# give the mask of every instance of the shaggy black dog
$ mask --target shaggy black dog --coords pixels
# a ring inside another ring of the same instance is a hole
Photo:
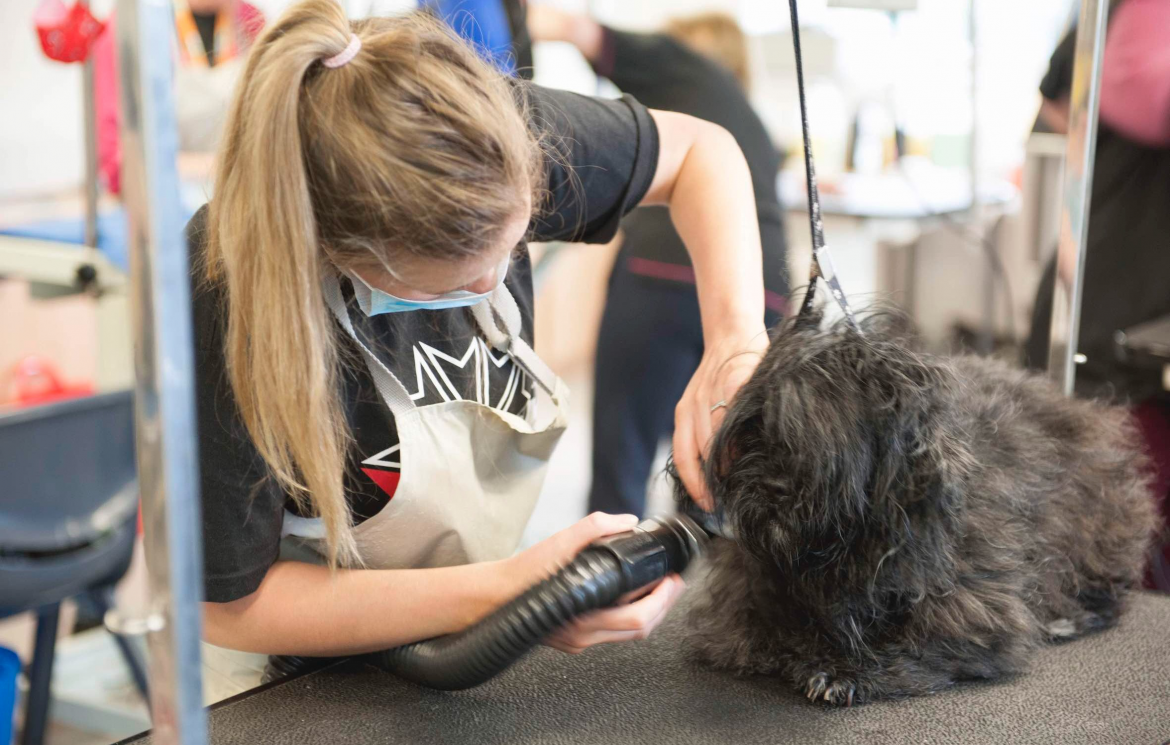
[[[984,358],[931,356],[918,350],[903,321],[890,313],[872,313],[862,320],[862,337],[842,323],[824,329],[789,323],[777,330],[761,366],[739,394],[714,438],[705,477],[735,539],[713,541],[708,590],[693,611],[694,645],[703,662],[739,673],[776,675],[789,680],[810,698],[840,705],[935,692],[963,679],[991,679],[1023,669],[1037,645],[1112,626],[1120,615],[1124,592],[1138,583],[1155,521],[1141,450],[1123,409],[1064,397],[1046,381]]]

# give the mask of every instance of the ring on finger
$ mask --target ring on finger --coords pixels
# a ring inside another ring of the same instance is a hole
[[[710,407],[710,413],[714,413],[717,410],[721,408],[726,408],[727,404],[725,400],[721,400]]]

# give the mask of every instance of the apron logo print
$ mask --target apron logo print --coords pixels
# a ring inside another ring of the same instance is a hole
[[[425,402],[428,397],[428,382],[441,401],[470,400],[504,411],[510,411],[518,393],[523,398],[525,407],[530,405],[532,396],[527,374],[513,362],[512,356],[507,353],[495,354],[481,337],[471,339],[465,352],[458,357],[445,353],[426,343],[417,343],[412,347],[416,390],[408,395],[412,401]],[[492,369],[501,369],[509,365],[508,376],[497,398],[492,391]],[[456,376],[454,380],[447,373],[447,369],[465,371],[471,368],[471,380],[464,381],[463,376]],[[474,391],[461,391],[460,386],[474,382]]]
[[[398,454],[401,444],[397,444],[362,461],[362,472],[392,499],[397,489],[401,475],[401,464],[399,459],[392,460],[388,457]]]
[[[427,381],[427,392],[416,396],[363,342],[352,325],[337,276],[325,272],[324,293],[331,312],[359,348],[380,399],[400,423],[408,415],[419,424],[400,428],[401,446],[390,447],[367,458],[365,449],[352,460],[366,459],[357,466],[387,494],[394,493],[395,508],[381,510],[361,524],[355,536],[362,561],[369,567],[442,566],[497,560],[514,554],[539,495],[553,445],[565,431],[568,403],[563,384],[522,338],[520,311],[505,285],[497,288],[490,303],[471,307],[480,334],[506,338],[509,356],[492,354],[477,337],[470,344],[451,338],[444,351],[414,343],[414,359],[403,353],[394,358],[411,383]],[[500,416],[501,426],[481,427],[482,411],[502,398],[519,408],[534,397],[538,384],[555,408],[546,424]],[[477,453],[493,453],[507,470],[485,483]],[[440,372],[466,394],[457,397],[477,406],[445,406],[431,397],[457,398],[446,385]],[[399,480],[407,450],[411,451],[410,475],[418,484]],[[506,479],[507,499],[498,499],[492,486]],[[286,518],[291,534],[314,527]],[[441,494],[427,493],[437,478],[450,487]],[[531,385],[517,372],[510,387],[505,381],[515,371],[530,371]],[[485,312],[491,308],[507,330]]]

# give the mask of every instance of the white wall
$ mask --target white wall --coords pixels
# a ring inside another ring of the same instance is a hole
[[[58,190],[79,184],[83,173],[81,66],[51,62],[41,52],[31,18],[39,0],[3,0],[0,4],[0,199],[22,193]],[[93,3],[98,15],[103,17],[112,0]]]
[[[41,51],[31,19],[40,0],[0,0],[0,199],[74,189],[80,185],[84,170],[81,65],[52,62]],[[104,20],[115,4],[115,0],[90,0],[95,16]],[[288,4],[288,0],[251,0],[264,12],[274,14]]]
[[[961,0],[918,0],[918,10],[901,14],[896,29],[884,12],[828,7],[827,0],[799,0],[800,19],[804,30],[806,65],[814,98],[810,101],[814,130],[819,117],[827,127],[844,127],[836,108],[848,118],[857,102],[869,100],[892,101],[901,122],[911,136],[954,139],[963,148],[971,126],[971,49],[968,39],[968,3]],[[978,106],[981,168],[1003,176],[1023,161],[1023,141],[1039,107],[1037,87],[1075,0],[975,0],[979,57]],[[792,144],[799,135],[787,3],[782,0],[552,0],[562,7],[576,8],[590,5],[597,18],[622,28],[653,29],[672,16],[714,9],[735,13],[746,31],[757,36],[757,83],[754,98],[779,140]],[[813,132],[818,139],[843,136],[843,132]],[[829,56],[821,65],[814,57],[820,53]]]
[[[878,12],[827,8],[826,0],[801,0],[801,21],[832,39],[831,87],[838,92],[814,101],[814,128],[818,117],[833,119],[830,108],[837,104],[846,115],[857,100],[883,96],[892,82],[892,98],[912,134],[965,138],[969,119],[969,47],[966,41],[966,4],[960,0],[920,0],[918,11],[904,15],[896,39],[887,17]],[[51,62],[42,56],[30,21],[38,0],[1,0],[0,5],[0,198],[76,187],[82,177],[81,66]],[[1067,16],[1071,0],[977,0],[980,35],[980,115],[982,162],[989,170],[1002,174],[1022,161],[1022,143],[1037,109],[1036,86]],[[551,0],[562,7],[584,10],[588,7],[603,21],[625,28],[648,29],[657,27],[669,16],[716,8],[737,13],[750,33],[768,33],[767,44],[787,43],[787,19],[783,0]],[[796,133],[795,98],[789,69],[779,69],[756,92],[779,136],[792,143]],[[581,63],[563,50],[544,57],[553,70],[541,70],[542,80],[554,79],[561,73],[576,86],[581,86]],[[391,12],[410,5],[413,0],[344,0],[352,15]],[[252,0],[271,17],[288,4],[288,0]],[[115,0],[92,0],[96,15],[104,18]],[[783,62],[791,57],[790,47],[772,50],[770,56]],[[827,121],[823,137],[832,135]]]

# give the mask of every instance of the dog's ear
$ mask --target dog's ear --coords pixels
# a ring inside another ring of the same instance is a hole
[[[872,313],[863,318],[862,335],[840,323],[825,329],[802,329],[790,323],[779,329],[758,369],[737,395],[712,440],[703,473],[718,506],[722,507],[742,545],[761,558],[795,557],[818,541],[840,541],[872,527],[903,534],[931,509],[949,510],[957,494],[964,454],[956,441],[947,403],[953,378],[945,364],[916,351],[912,330],[899,313]],[[677,500],[690,499],[675,477]]]

